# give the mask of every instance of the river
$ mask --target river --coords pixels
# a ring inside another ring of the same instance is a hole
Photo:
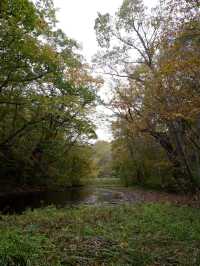
[[[15,213],[19,214],[23,212],[27,209],[32,209],[44,207],[52,204],[59,208],[60,207],[71,206],[81,204],[103,204],[107,203],[114,204],[121,202],[135,201],[138,199],[129,196],[123,188],[96,188],[92,186],[87,187],[69,188],[63,191],[49,191],[26,193],[22,193],[4,196],[0,197],[0,212],[4,214],[8,213],[10,214]]]
[[[4,196],[0,196],[0,212],[4,214],[11,214],[15,213],[20,214],[24,212],[25,210],[39,208],[51,205],[54,205],[59,208],[69,206],[69,207],[76,206],[80,204],[97,204],[95,205],[107,204],[134,203],[147,201],[148,202],[171,202],[177,204],[186,204],[192,200],[186,196],[181,196],[162,192],[148,191],[142,189],[136,188],[114,187],[108,187],[106,188],[102,187],[88,186],[84,186],[86,187],[69,188],[63,191],[51,191],[27,193],[22,193]]]

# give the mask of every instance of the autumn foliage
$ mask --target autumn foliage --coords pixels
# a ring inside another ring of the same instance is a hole
[[[200,185],[200,141],[199,137],[200,123],[200,81],[199,77],[200,71],[200,6],[199,1],[174,0],[162,1],[151,11],[145,8],[141,0],[124,0],[122,5],[114,17],[107,14],[98,16],[95,27],[99,43],[102,48],[96,57],[96,64],[104,68],[105,73],[112,75],[114,86],[113,99],[111,103],[116,119],[113,123],[113,131],[114,135],[113,150],[116,164],[115,168],[119,176],[132,182],[156,185],[178,190],[197,190]]]

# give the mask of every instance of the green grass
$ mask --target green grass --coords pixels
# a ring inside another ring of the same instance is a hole
[[[13,265],[34,265],[41,266],[50,265],[54,266],[63,265],[81,265],[93,266],[102,265],[124,266],[129,265],[133,266],[152,265],[186,265],[191,266],[193,265],[200,266],[200,210],[187,207],[177,207],[166,204],[140,204],[138,205],[127,205],[105,206],[101,207],[93,206],[81,206],[77,208],[69,208],[57,210],[56,208],[50,207],[29,212],[22,215],[2,216],[0,223],[0,266]]]
[[[123,185],[120,179],[118,178],[114,178],[111,177],[107,178],[91,178],[84,181],[83,182],[84,185],[91,185],[97,187],[120,187],[118,186],[122,187]]]

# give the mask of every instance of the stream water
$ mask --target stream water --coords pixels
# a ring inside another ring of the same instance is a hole
[[[83,204],[106,204],[104,203],[116,204],[122,202],[129,202],[138,201],[136,195],[128,193],[124,188],[96,188],[91,186],[91,187],[70,188],[63,191],[49,191],[43,192],[25,193],[0,197],[0,212],[5,214],[8,213],[21,213],[27,209],[33,209],[47,206],[52,204],[58,207],[70,206],[74,205]]]
[[[0,213],[6,214],[21,213],[28,209],[34,210],[32,209],[48,206],[53,204],[57,207],[74,206],[81,204],[91,204],[95,205],[108,204],[118,204],[127,202],[131,203],[144,202],[169,202],[180,205],[191,204],[189,205],[197,204],[193,201],[193,197],[184,196],[162,192],[141,189],[136,187],[128,188],[115,186],[111,187],[106,187],[84,186],[86,187],[70,188],[63,191],[50,191],[42,192],[26,193],[22,193],[5,196],[0,196]]]

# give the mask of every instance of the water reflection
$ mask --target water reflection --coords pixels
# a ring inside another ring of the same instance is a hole
[[[111,189],[113,188],[97,188],[90,186],[92,187],[84,187],[74,188],[68,189],[64,191],[52,191],[31,193],[15,195],[4,197],[0,197],[0,212],[4,213],[4,214],[8,213],[12,214],[13,213],[21,213],[27,209],[33,209],[48,206],[53,204],[57,207],[63,207],[67,205],[69,206],[76,205],[81,203],[88,204],[101,204],[110,203],[114,204],[122,202],[134,202],[138,201],[135,193],[129,193],[123,188]]]
[[[59,207],[63,207],[66,205],[78,204],[83,202],[87,202],[89,199],[92,193],[92,189],[90,188],[71,188],[64,191],[54,191],[38,192],[23,194],[15,195],[11,195],[4,197],[0,197],[0,211],[5,214],[6,213],[21,213],[27,209],[33,209],[43,207],[54,204],[55,206]]]

